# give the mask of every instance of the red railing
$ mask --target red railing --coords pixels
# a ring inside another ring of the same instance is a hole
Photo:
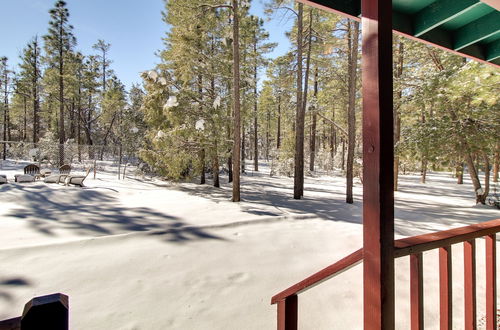
[[[423,317],[423,252],[439,248],[440,316],[440,329],[452,329],[452,271],[451,245],[460,243],[464,243],[464,268],[465,330],[476,329],[476,288],[475,239],[484,237],[486,244],[486,330],[497,330],[496,274],[496,233],[500,232],[500,218],[488,222],[422,235],[396,240],[394,246],[394,258],[410,256],[410,280],[411,330],[424,330]],[[362,262],[363,258],[363,249],[359,249],[341,260],[312,275],[272,297],[271,304],[278,304],[278,315],[277,326],[279,330],[288,330],[297,329],[298,323],[298,294],[315,286]]]

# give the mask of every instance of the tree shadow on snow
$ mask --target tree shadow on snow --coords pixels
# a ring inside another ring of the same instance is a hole
[[[446,227],[455,226],[465,226],[498,218],[491,209],[474,207],[474,198],[473,194],[466,185],[454,187],[450,185],[450,178],[443,174],[431,177],[428,184],[423,186],[418,181],[420,177],[405,177],[400,183],[400,192],[413,194],[409,196],[396,197],[395,206],[395,215],[396,219],[395,234],[403,236],[409,236],[442,230]],[[324,220],[349,222],[358,224],[362,224],[362,196],[354,190],[354,204],[345,204],[344,186],[340,187],[336,186],[332,182],[328,182],[328,186],[320,187],[312,184],[308,177],[305,186],[305,197],[300,200],[293,200],[293,181],[275,177],[260,179],[246,180],[243,174],[241,192],[242,201],[241,208],[243,212],[259,215],[280,216],[289,212],[293,214],[313,214]],[[196,196],[210,199],[216,202],[229,201],[231,197],[231,187],[226,185],[219,189],[206,185],[179,185],[176,189]],[[448,204],[441,202],[428,202],[418,199],[418,195],[442,196],[463,198],[464,202],[457,204]],[[269,207],[274,207],[277,212],[269,211]]]
[[[257,215],[282,216],[291,213],[295,215],[313,214],[325,220],[350,222],[361,224],[362,204],[359,197],[353,204],[346,205],[345,200],[337,194],[325,188],[312,187],[308,188],[306,183],[305,196],[302,200],[293,200],[293,183],[283,183],[283,178],[267,177],[261,181],[259,177],[253,180],[245,180],[243,176],[241,191],[242,202],[241,207],[244,212]],[[198,197],[207,198],[215,202],[229,201],[231,198],[231,188],[224,186],[221,188],[215,188],[209,185],[180,185],[173,188]],[[307,196],[312,192],[326,194],[320,198]]]
[[[31,229],[49,236],[57,236],[61,234],[61,230],[84,236],[102,236],[133,232],[148,232],[169,241],[183,242],[200,239],[222,239],[202,229],[194,229],[176,217],[156,211],[147,207],[131,208],[121,205],[118,199],[112,196],[110,192],[105,193],[91,188],[80,188],[43,185],[33,185],[11,184],[3,187],[1,192],[3,201],[15,203],[21,207],[10,210],[6,216],[25,220],[27,224]]]
[[[31,286],[32,283],[27,279],[23,277],[11,277],[7,278],[3,277],[0,277],[0,301],[5,301],[10,304],[14,300],[14,296],[9,292],[11,288],[23,286]],[[20,311],[22,311],[23,306],[19,306]]]

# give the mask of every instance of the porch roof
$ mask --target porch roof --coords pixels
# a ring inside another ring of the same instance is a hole
[[[500,0],[392,0],[393,24],[393,31],[413,39],[434,45],[457,54],[494,65],[500,68]],[[361,0],[297,0],[303,3],[341,14],[356,20],[361,18]]]

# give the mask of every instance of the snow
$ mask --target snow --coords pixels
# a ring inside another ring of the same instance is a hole
[[[170,109],[170,108],[178,106],[180,104],[177,101],[177,97],[174,95],[171,96],[170,95],[166,103],[164,104],[163,109],[166,110]]]
[[[205,126],[205,121],[202,119],[198,120],[195,124],[195,128],[198,130],[204,130]]]
[[[269,305],[271,296],[362,247],[361,204],[361,186],[358,181],[354,187],[355,203],[350,206],[344,202],[345,181],[338,172],[334,177],[318,175],[306,178],[305,199],[297,201],[292,199],[293,178],[270,177],[268,165],[260,164],[260,172],[248,171],[242,178],[242,203],[230,203],[231,190],[224,175],[222,189],[190,183],[177,184],[133,175],[132,168],[126,180],[117,180],[112,170],[98,172],[96,179],[89,175],[83,188],[39,182],[18,184],[12,183],[14,174],[21,173],[24,164],[3,163],[0,174],[6,174],[11,183],[0,185],[0,230],[2,234],[0,253],[0,320],[20,315],[25,302],[36,296],[60,291],[70,296],[70,320],[72,329],[273,329],[276,323],[276,306]],[[499,211],[491,207],[476,207],[470,181],[459,187],[449,173],[429,173],[427,184],[421,184],[417,175],[400,175],[400,191],[396,192],[396,236],[400,238],[499,218]],[[299,296],[299,327],[306,329],[362,329],[362,266],[359,265]],[[425,281],[425,329],[438,329],[438,295],[437,251],[424,253]],[[408,257],[396,260],[396,329],[409,329],[409,270]],[[454,291],[454,317],[459,325],[463,316],[463,270],[462,246],[453,247]],[[478,297],[484,297],[484,240],[477,240]],[[478,298],[479,319],[484,313],[484,299]]]
[[[154,81],[156,81],[158,77],[158,73],[156,71],[152,70],[150,70],[147,74],[149,78],[153,80]]]
[[[158,79],[158,83],[159,83],[164,86],[168,85],[167,84],[167,81],[165,77],[159,77]]]
[[[159,130],[156,135],[156,139],[160,139],[166,136],[166,133],[161,130]]]
[[[221,98],[219,94],[214,101],[213,103],[213,107],[214,109],[218,109],[220,107],[221,103]]]

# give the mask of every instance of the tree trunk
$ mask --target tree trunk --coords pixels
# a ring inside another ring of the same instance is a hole
[[[8,94],[8,75],[7,68],[5,68],[5,91],[4,100],[5,106],[4,110],[6,114],[6,124],[7,136],[7,140],[10,141],[12,140],[11,134],[10,115],[9,103]]]
[[[474,161],[470,152],[468,150],[470,149],[466,148],[467,152],[465,152],[465,156],[468,168],[469,175],[471,179],[475,193],[476,199],[476,203],[480,203],[484,204],[485,202],[486,201],[482,201],[482,198],[483,192],[477,171],[476,164],[475,166]],[[464,139],[460,139],[463,141],[461,141],[463,146],[467,145],[466,144],[464,145]],[[485,172],[488,172],[488,177],[489,175],[489,169]]]
[[[266,151],[265,157],[266,155],[266,161],[269,161],[270,140],[270,124],[271,118],[270,111],[268,111],[267,114],[267,118],[266,137]]]
[[[255,108],[254,127],[254,140],[253,144],[254,148],[254,171],[258,171],[258,160],[259,156],[258,151],[258,127],[257,108],[257,101],[255,104]]]
[[[77,133],[78,156],[78,159],[80,163],[81,161],[81,122],[82,122],[81,118],[82,114],[81,99],[81,81],[79,81],[78,94],[78,105],[77,112],[78,110],[77,117],[77,121],[76,125]]]
[[[499,178],[500,157],[500,142],[497,142],[496,145],[495,153],[494,157],[493,176],[493,180],[494,182],[498,182]]]
[[[220,186],[219,171],[219,167],[218,148],[218,144],[216,139],[214,142],[214,148],[212,154],[212,162],[213,182],[213,186],[219,188]]]
[[[278,95],[278,108],[277,129],[277,149],[280,149],[281,145],[281,95]]]
[[[355,113],[356,91],[357,69],[358,44],[359,36],[359,22],[349,22],[348,33],[349,38],[348,47],[348,72],[349,70],[348,79],[348,91],[349,95],[348,108],[348,151],[347,156],[346,187],[346,203],[353,203],[353,179],[354,173],[353,169],[354,161],[354,155],[356,143],[356,120]]]
[[[7,67],[5,63],[4,74],[4,107],[3,134],[3,160],[6,160],[6,156],[7,146],[6,142],[8,140],[7,136],[8,126],[8,95],[8,76]]]
[[[233,14],[233,98],[234,120],[234,132],[233,155],[233,171],[232,202],[240,202],[240,151],[241,135],[240,128],[241,130],[240,113],[240,79],[239,36],[239,17],[238,0],[232,0]]]
[[[334,158],[337,150],[337,136],[335,127],[333,123],[334,121],[335,123],[335,108],[333,108],[332,111],[332,121],[330,129],[331,133],[330,140],[330,152],[332,164],[332,169],[334,166],[333,167],[334,162]]]
[[[64,163],[64,145],[65,139],[64,116],[64,60],[63,55],[64,57],[63,43],[62,41],[63,37],[62,24],[60,24],[59,35],[60,40],[59,55],[59,166],[62,166]]]
[[[316,133],[317,119],[317,115],[316,111],[318,111],[318,109],[314,108],[312,112],[312,124],[311,128],[310,145],[310,171],[313,172],[315,168],[315,164],[316,144]],[[317,98],[318,88],[318,69],[317,64],[315,68],[314,81],[314,94],[313,94],[315,99]]]
[[[305,109],[303,105],[302,94],[302,67],[303,21],[303,4],[299,2],[298,7],[297,38],[297,105],[296,116],[295,139],[295,151],[294,174],[294,199],[299,199],[303,196],[304,176],[304,131]]]
[[[200,184],[205,184],[206,182],[205,169],[206,156],[206,152],[204,147],[203,146],[200,152]],[[203,98],[203,78],[202,74],[198,74],[198,97],[201,101],[198,109],[201,115],[202,112],[203,114],[203,104],[202,106]],[[199,40],[198,45],[201,50],[201,41],[200,42]],[[205,139],[201,138],[201,142],[203,145],[204,140]],[[201,32],[199,32],[199,35],[201,39]],[[198,61],[201,62],[201,60]]]
[[[103,69],[102,85],[103,93],[107,92],[106,91],[106,73],[107,67],[106,69],[107,63],[106,56],[106,52],[103,48],[103,55],[102,71]]]
[[[39,121],[39,110],[40,105],[38,91],[38,78],[39,74],[38,65],[38,40],[36,36],[33,44],[34,55],[33,53],[33,72],[34,70],[32,83],[33,105],[33,142],[35,145],[38,141],[38,131],[40,126]]]
[[[23,130],[23,141],[26,141],[27,135],[27,97],[25,96],[23,97],[24,113]]]
[[[76,131],[74,117],[75,107],[75,103],[73,98],[71,105],[69,116],[70,126],[70,139],[74,139],[76,134],[75,131]]]
[[[205,150],[203,147],[200,152],[200,184],[204,184],[206,183],[205,168]]]
[[[421,161],[421,183],[426,183],[427,165],[428,163],[424,154],[423,157]]]
[[[402,99],[402,87],[400,86],[397,92],[395,103],[396,105],[394,109],[394,144],[396,145],[400,141],[401,129],[401,124],[400,111]],[[402,41],[400,41],[398,47],[398,58],[396,76],[396,80],[399,81],[403,73],[404,55],[404,45]],[[395,151],[394,158],[394,191],[398,191],[399,165],[399,153]],[[401,84],[401,82],[398,83]]]
[[[256,30],[254,30],[254,55],[255,59],[254,70],[254,99],[255,97],[254,104],[254,140],[253,144],[254,150],[254,171],[258,171],[258,157],[259,159],[258,150],[258,103],[257,80],[257,72],[258,68],[257,57],[257,41]]]
[[[463,180],[464,164],[461,162],[459,162],[456,168],[457,185],[458,184],[463,184]]]
[[[107,145],[107,140],[112,129],[114,123],[117,116],[117,113],[115,112],[112,119],[110,124],[105,134],[103,141],[103,145],[101,149],[100,158],[101,162],[103,160],[104,150],[104,149]]]
[[[246,160],[245,145],[246,134],[244,123],[244,121],[241,125],[241,173],[245,173],[245,158]]]
[[[427,151],[425,150],[422,151],[421,168],[421,183],[426,183],[427,165],[428,165],[427,158]],[[421,122],[424,123],[426,122],[426,118],[425,107],[423,107],[421,113]],[[432,111],[432,105],[430,111],[431,113]]]
[[[342,143],[342,152],[341,167],[342,171],[345,171],[345,150],[346,152],[345,143],[345,138],[343,138],[341,139]]]
[[[484,190],[482,195],[481,196],[480,201],[482,204],[486,204],[486,200],[489,193],[490,183],[490,164],[489,159],[487,153],[483,152],[482,151],[482,155],[484,162],[485,171],[484,186]]]

